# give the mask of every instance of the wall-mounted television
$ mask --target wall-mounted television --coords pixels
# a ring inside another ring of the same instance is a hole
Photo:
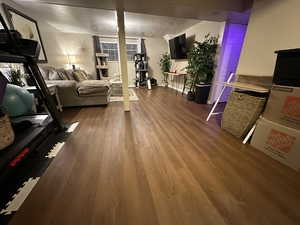
[[[186,59],[187,57],[186,37],[186,36],[187,35],[183,34],[181,35],[176,37],[170,40],[169,39],[169,43],[171,59]]]

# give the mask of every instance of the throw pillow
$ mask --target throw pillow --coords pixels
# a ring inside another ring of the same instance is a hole
[[[88,74],[83,70],[80,70],[80,71],[82,75],[85,79],[86,80],[90,79],[89,78]]]
[[[56,70],[49,70],[49,75],[48,73],[49,77],[49,80],[61,80]]]
[[[75,80],[73,74],[73,70],[65,70],[65,74],[66,74],[69,80]]]
[[[78,70],[77,70],[73,72],[74,79],[79,82],[86,80],[87,80],[85,76]]]
[[[58,76],[59,76],[61,80],[69,80],[68,76],[66,75],[68,74],[66,74],[64,69],[59,69],[57,70]]]

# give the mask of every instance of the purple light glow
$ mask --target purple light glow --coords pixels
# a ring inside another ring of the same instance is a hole
[[[245,35],[247,29],[247,25],[233,24],[227,23],[225,27],[224,32],[221,49],[219,61],[218,66],[216,73],[216,77],[215,81],[220,82],[228,81],[227,80],[231,72],[236,72],[239,61],[240,56],[244,41]],[[216,99],[220,92],[222,87],[216,85],[213,95],[213,99]],[[221,102],[226,102],[227,99],[230,93],[230,89],[228,87],[222,97]]]

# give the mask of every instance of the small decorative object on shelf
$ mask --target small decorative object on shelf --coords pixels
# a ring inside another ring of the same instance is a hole
[[[138,53],[134,55],[135,64],[136,78],[136,87],[146,87],[149,89],[151,89],[151,79],[148,72],[148,66],[147,57],[145,54],[141,53]]]
[[[108,57],[109,55],[105,53],[96,53],[96,72],[97,70],[98,79],[101,79],[101,77],[108,77]]]
[[[10,83],[21,87],[25,86],[25,85],[21,78],[24,76],[21,73],[20,69],[16,69],[12,68],[8,71],[9,80],[10,78]]]

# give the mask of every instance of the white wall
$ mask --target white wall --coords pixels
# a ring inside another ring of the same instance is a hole
[[[54,30],[41,29],[41,34],[43,37],[45,50],[48,58],[48,65],[50,65],[59,68],[68,68],[67,55],[74,55],[76,58],[76,66],[86,71],[91,74],[95,75],[95,60],[93,56],[94,54],[93,44],[91,35],[87,34],[75,34],[58,32]]]
[[[282,1],[278,0],[255,0],[247,32],[245,41],[238,68],[238,73],[241,74],[257,76],[272,76],[274,71],[276,59],[275,50],[295,48],[299,48],[300,44],[300,32],[299,27],[300,15],[299,11],[300,7],[300,0],[286,0]]]
[[[162,54],[168,51],[168,45],[166,41],[162,38],[145,38],[145,44],[148,58],[149,74],[150,76],[155,78],[156,80],[157,78],[158,85],[162,84],[163,76],[159,65],[159,61],[161,57]]]

